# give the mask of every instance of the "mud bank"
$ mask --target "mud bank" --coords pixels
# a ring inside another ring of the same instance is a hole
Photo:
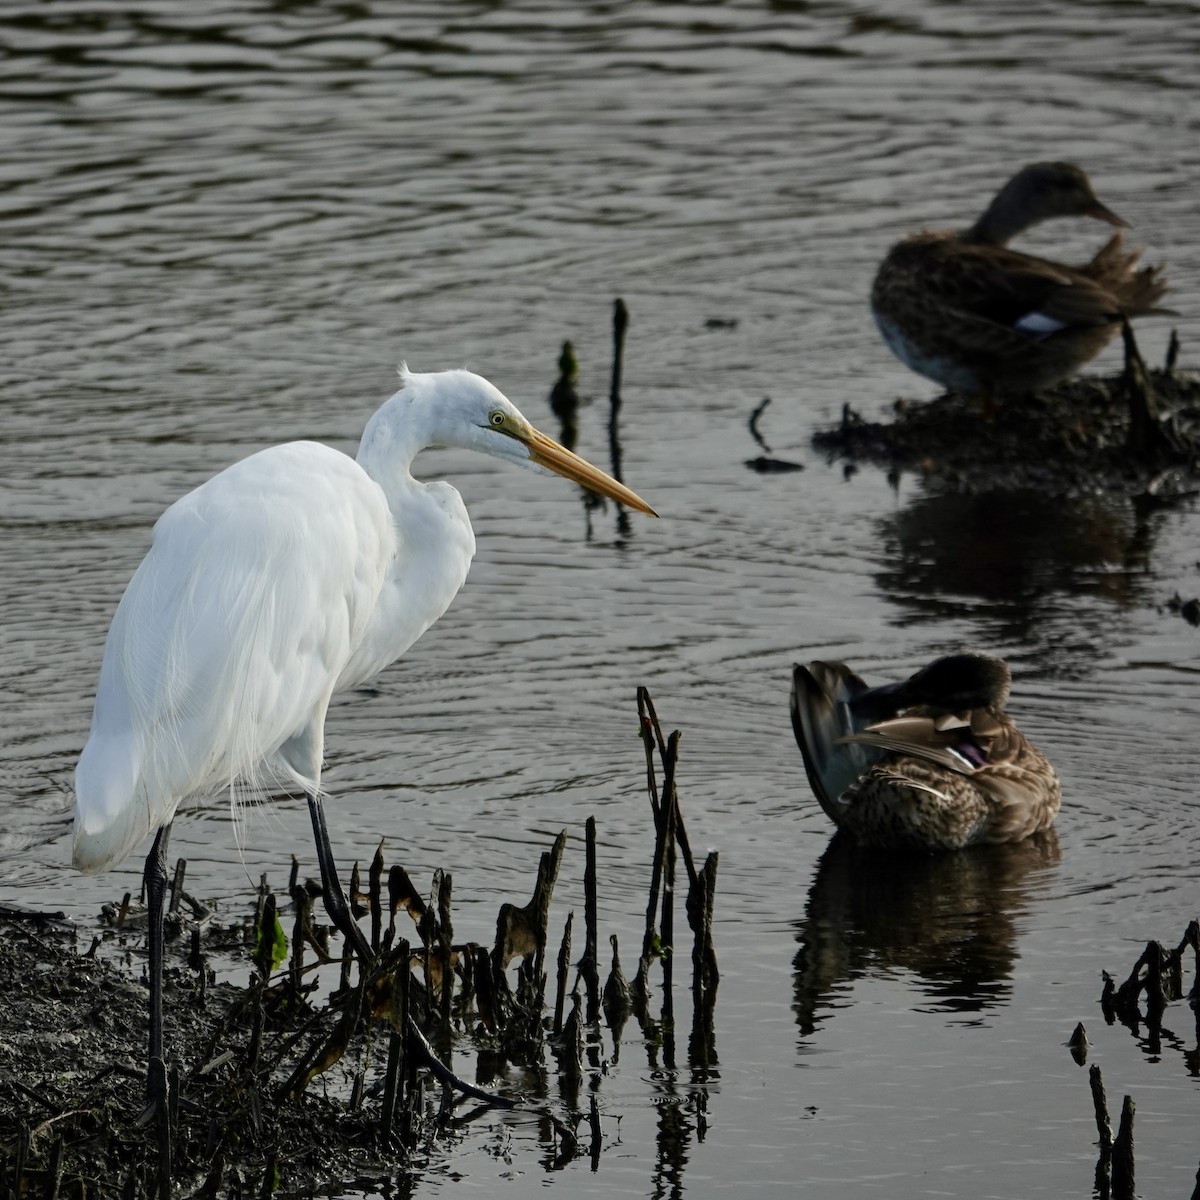
[[[1200,377],[1174,368],[1175,351],[1163,369],[1146,369],[1131,340],[1126,343],[1126,369],[1110,377],[1078,377],[1038,394],[985,406],[976,398],[949,391],[927,403],[896,402],[892,421],[869,421],[846,405],[839,425],[813,434],[813,445],[831,458],[853,464],[870,463],[896,471],[919,473],[948,490],[973,493],[1030,489],[1058,495],[1077,495],[1101,491],[1114,494],[1175,496],[1195,489],[1200,470]]]

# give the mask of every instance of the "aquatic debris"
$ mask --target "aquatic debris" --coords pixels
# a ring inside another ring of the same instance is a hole
[[[1169,1003],[1183,998],[1182,964],[1185,950],[1192,948],[1197,972],[1188,999],[1196,1013],[1198,1039],[1200,1034],[1200,924],[1192,920],[1177,946],[1168,952],[1159,941],[1149,941],[1125,981],[1118,986],[1107,972],[1103,972],[1102,1012],[1109,1026],[1119,1020],[1135,1034],[1151,1061],[1160,1061],[1164,1034],[1172,1044],[1182,1047],[1182,1040],[1162,1028],[1162,1017]],[[1088,1071],[1099,1141],[1099,1155],[1096,1167],[1094,1193],[1101,1200],[1135,1200],[1134,1128],[1136,1105],[1131,1095],[1124,1095],[1117,1134],[1113,1135],[1101,1069],[1094,1063]],[[1087,1057],[1088,1038],[1081,1022],[1067,1042],[1073,1058],[1081,1066]],[[1183,1050],[1189,1073],[1194,1073],[1196,1051]],[[1143,992],[1147,1000],[1144,1016],[1138,1005]],[[1147,1028],[1144,1038],[1139,1031],[1143,1022]],[[1195,1195],[1200,1196],[1200,1171]]]
[[[767,396],[753,411],[748,421],[751,436],[766,453],[753,458],[745,460],[745,466],[761,474],[789,473],[805,469],[802,463],[772,457],[770,448],[759,430],[758,423],[772,399]]]
[[[758,456],[754,458],[745,460],[745,466],[759,474],[784,474],[804,470],[804,464],[787,460],[776,459],[766,456]]]
[[[1185,601],[1179,593],[1175,593],[1166,603],[1166,609],[1170,612],[1177,614],[1193,626],[1200,626],[1200,598],[1194,597]]]
[[[897,401],[892,422],[867,420],[846,404],[839,424],[813,434],[812,444],[832,459],[876,464],[893,471],[915,473],[949,491],[975,493],[1005,489],[1032,489],[1056,495],[1088,494],[1100,490],[1122,495],[1167,497],[1192,491],[1200,471],[1200,377],[1176,368],[1177,350],[1169,354],[1167,365],[1155,371],[1144,366],[1129,328],[1125,328],[1126,369],[1112,376],[1077,377],[985,413],[972,397],[949,391],[924,404]]]
[[[1146,1023],[1150,1054],[1159,1054],[1162,1017],[1169,1002],[1181,999],[1183,995],[1182,970],[1184,951],[1190,947],[1195,957],[1196,978],[1190,995],[1195,998],[1200,992],[1200,923],[1193,919],[1177,946],[1168,952],[1158,940],[1149,941],[1125,981],[1118,986],[1107,972],[1103,972],[1103,989],[1100,1002],[1105,1019],[1110,1025],[1117,1019],[1138,1036],[1140,1024]],[[1146,1011],[1144,1017],[1139,1007],[1140,996],[1144,993],[1146,998]]]

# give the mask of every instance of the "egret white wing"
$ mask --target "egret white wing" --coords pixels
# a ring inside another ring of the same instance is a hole
[[[294,782],[316,787],[321,753],[320,725],[336,682],[370,624],[396,546],[391,515],[380,488],[347,456],[317,443],[297,442],[264,450],[220,473],[169,508],[155,527],[153,543],[121,600],[106,643],[92,730],[76,771],[75,866],[96,871],[122,858],[146,833],[170,819],[180,800],[193,793],[210,791],[279,766],[277,750],[316,723],[308,768],[289,757]]]

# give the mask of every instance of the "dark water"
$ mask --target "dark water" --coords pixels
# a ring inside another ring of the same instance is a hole
[[[488,940],[498,899],[527,896],[538,854],[560,828],[599,818],[603,927],[634,945],[650,850],[633,692],[649,684],[667,726],[684,729],[681,789],[694,843],[721,850],[717,942],[723,970],[713,1073],[654,1069],[632,1032],[599,1090],[605,1145],[594,1175],[586,1159],[552,1175],[532,1121],[483,1122],[415,1185],[418,1194],[471,1186],[526,1196],[556,1182],[587,1195],[1088,1196],[1095,1138],[1087,1080],[1061,1044],[1084,1019],[1112,1098],[1136,1097],[1139,1190],[1148,1197],[1190,1196],[1196,1165],[1196,1029],[1183,1004],[1159,1050],[1100,1020],[1100,970],[1124,973],[1149,937],[1177,938],[1197,908],[1200,634],[1160,606],[1200,591],[1195,504],[1144,511],[1105,496],[1055,503],[1023,495],[948,502],[915,480],[843,473],[808,450],[810,432],[849,402],[869,415],[932,390],[889,357],[864,304],[875,264],[893,239],[921,223],[964,223],[1015,166],[1038,157],[1079,160],[1154,259],[1168,258],[1185,366],[1200,345],[1199,22],[1193,4],[727,4],[73,4],[50,0],[0,11],[0,368],[4,412],[0,444],[1,778],[7,795],[0,900],[62,907],[83,921],[136,880],[138,862],[96,881],[68,869],[70,771],[86,730],[105,628],[161,508],[223,465],[266,444],[304,435],[350,449],[402,356],[417,370],[466,365],[483,372],[552,433],[547,397],[561,340],[575,341],[584,393],[579,450],[605,462],[610,303],[623,295],[633,316],[625,358],[624,472],[665,518],[619,528],[611,511],[587,514],[569,486],[446,453],[427,457],[468,499],[481,547],[468,585],[445,618],[370,694],[343,698],[328,722],[330,813],[342,857],[369,856],[381,831],[415,878],[453,868],[459,936]],[[937,863],[869,866],[839,852],[804,782],[785,707],[792,660],[839,656],[882,678],[963,643],[998,651],[1015,665],[1014,711],[1060,767],[1066,796],[1055,840]],[[288,802],[249,816],[239,857],[228,813],[211,806],[175,828],[196,889],[236,905],[264,869],[282,878],[290,852],[309,853],[304,808]],[[1029,240],[1066,258],[1087,255],[1104,231],[1058,224]],[[775,456],[805,463],[803,473],[758,476],[747,417],[769,395],[759,428]],[[582,849],[576,837],[565,862],[553,920],[581,904]],[[1170,325],[1144,323],[1143,353],[1161,359]]]

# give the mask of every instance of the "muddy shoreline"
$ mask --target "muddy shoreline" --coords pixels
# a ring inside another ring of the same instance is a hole
[[[0,1140],[7,1179],[18,1196],[152,1195],[157,1142],[154,1122],[137,1123],[144,1106],[148,987],[136,976],[145,968],[140,936],[128,937],[131,971],[89,951],[107,931],[84,932],[53,920],[17,920],[0,916],[0,992],[4,997],[3,1031],[0,1040]],[[182,1195],[261,1195],[287,1180],[280,1194],[338,1194],[337,1181],[386,1178],[419,1165],[415,1147],[398,1154],[382,1143],[368,1107],[346,1105],[335,1097],[347,1085],[344,1077],[284,1105],[276,1097],[289,1041],[319,1009],[283,1021],[275,1014],[258,1071],[248,1066],[255,989],[214,982],[207,963],[190,969],[175,952],[164,981],[164,1014],[172,1068],[177,1074],[174,1158]]]

